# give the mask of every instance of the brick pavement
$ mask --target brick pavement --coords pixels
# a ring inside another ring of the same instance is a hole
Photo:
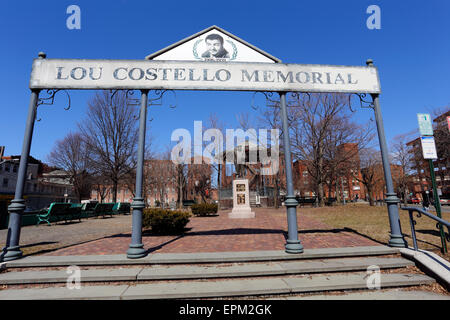
[[[285,240],[287,236],[287,221],[285,208],[279,209],[256,208],[256,219],[228,219],[228,211],[221,211],[218,216],[202,217],[192,217],[186,228],[190,229],[182,236],[156,236],[148,232],[143,234],[143,243],[145,248],[151,252],[177,253],[186,252],[214,252],[237,251],[284,250]],[[309,217],[302,216],[300,211],[298,215],[299,221],[299,238],[304,248],[326,248],[360,246],[381,245],[364,237],[345,230],[335,230],[324,224]],[[124,254],[127,250],[131,240],[131,233],[122,233],[97,240],[54,251],[45,255],[87,255]]]

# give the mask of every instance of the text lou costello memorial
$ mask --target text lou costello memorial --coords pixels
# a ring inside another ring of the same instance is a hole
[[[202,62],[139,60],[105,60],[61,59],[34,59],[30,83],[30,89],[43,89],[47,88],[60,89],[166,89],[189,90],[231,90],[254,91],[280,91],[376,93],[380,93],[380,86],[376,67],[287,64],[245,63],[235,63],[218,62],[214,63]]]

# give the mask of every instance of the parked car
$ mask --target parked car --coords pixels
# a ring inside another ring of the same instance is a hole
[[[441,198],[440,200],[440,204],[443,205],[450,205],[450,199],[448,198]]]
[[[413,197],[415,198],[410,198],[407,202],[411,204],[419,204],[421,203],[420,199]]]

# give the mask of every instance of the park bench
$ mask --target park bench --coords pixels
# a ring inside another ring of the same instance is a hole
[[[328,198],[325,200],[325,204],[329,206],[333,205],[333,202],[334,204],[337,200],[337,198]]]
[[[314,205],[316,201],[316,198],[314,197],[296,197],[296,199],[300,206],[304,206],[306,204]]]
[[[89,216],[92,216],[94,212],[94,210],[98,202],[89,202],[87,203],[83,203],[81,209],[81,216],[84,218],[89,218]]]
[[[197,203],[193,200],[183,200],[183,207],[189,207]]]
[[[82,204],[78,203],[72,203],[70,208],[68,208],[68,215],[70,216],[70,220],[78,219],[81,223],[82,213]]]
[[[130,214],[130,208],[131,210],[130,203],[124,202],[123,202],[116,202],[112,210],[114,214]]]
[[[115,203],[97,203],[93,212],[93,215],[97,217],[97,218],[101,215],[102,215],[104,219],[105,215],[110,215],[112,218],[113,212],[113,208]]]
[[[55,222],[56,223],[63,220],[64,220],[66,224],[69,220],[70,221],[77,219],[81,222],[81,206],[83,205],[76,203],[67,203],[68,206],[64,209],[54,211],[51,215],[51,216],[55,217],[54,223]]]
[[[62,218],[66,220],[67,223],[67,219],[70,214],[68,209],[72,206],[71,205],[70,203],[60,203],[54,202],[56,203],[51,203],[48,209],[43,213],[37,215],[38,220],[37,223],[38,226],[41,222],[45,222],[49,225],[51,225],[50,221],[51,217],[55,217],[56,222],[57,221]]]

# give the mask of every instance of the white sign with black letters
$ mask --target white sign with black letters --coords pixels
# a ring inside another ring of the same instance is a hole
[[[34,59],[30,83],[30,88],[35,89],[168,89],[191,90],[230,90],[253,91],[280,91],[380,93],[380,88],[377,70],[375,67],[314,65],[272,63],[208,62],[174,61],[144,60],[95,60],[73,59]]]
[[[438,159],[437,154],[434,137],[432,136],[423,136],[422,138],[421,136],[421,140],[423,155],[424,159]]]

